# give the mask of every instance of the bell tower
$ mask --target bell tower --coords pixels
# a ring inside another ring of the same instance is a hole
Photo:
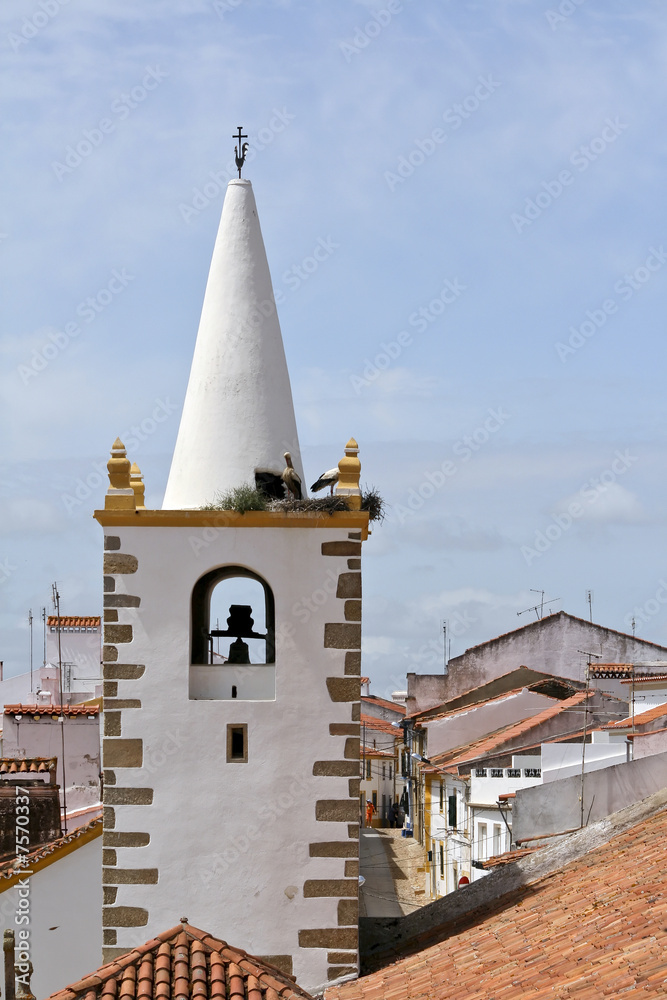
[[[299,503],[246,512],[201,508],[229,489],[246,484],[278,493],[286,449],[303,480],[289,378],[251,182],[238,179],[229,183],[213,256],[179,432],[162,510],[145,509],[143,479],[118,439],[113,445],[105,507],[94,514],[104,529],[104,957],[106,961],[174,925],[185,911],[192,923],[280,966],[310,992],[358,970],[359,739],[361,646],[361,547],[368,533],[368,514],[361,510],[358,449],[351,439],[340,462],[339,492],[347,510],[313,510]]]

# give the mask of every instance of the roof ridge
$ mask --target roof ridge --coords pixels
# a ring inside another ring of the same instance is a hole
[[[479,748],[488,749],[483,745],[489,743],[488,750],[494,750],[515,735],[521,735],[540,724],[593,696],[594,690],[577,692],[569,698],[547,707],[537,714],[509,724],[483,736],[476,740],[459,746],[441,755],[435,754],[432,759],[438,764],[451,758],[448,762],[465,763],[482,755],[476,752]],[[493,738],[505,736],[505,740]]]

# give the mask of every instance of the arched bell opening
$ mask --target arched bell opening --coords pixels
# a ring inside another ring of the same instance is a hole
[[[227,566],[210,571],[196,582],[192,596],[192,664],[262,665],[275,663],[275,608],[272,590],[264,579],[245,567]]]

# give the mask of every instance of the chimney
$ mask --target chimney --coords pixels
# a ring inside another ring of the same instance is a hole
[[[15,948],[15,936],[13,930],[7,929],[4,932],[3,946],[4,956],[5,990],[5,1000],[15,1000],[15,970],[14,966]]]

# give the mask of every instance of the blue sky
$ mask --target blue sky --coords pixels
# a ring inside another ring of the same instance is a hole
[[[257,153],[245,172],[253,182],[279,307],[307,476],[335,465],[350,434],[360,442],[364,479],[386,495],[391,515],[365,546],[364,667],[379,694],[403,686],[406,669],[439,670],[442,619],[450,620],[453,653],[527,622],[536,587],[570,613],[586,615],[585,591],[593,588],[595,620],[625,631],[636,608],[637,635],[667,644],[664,489],[665,481],[664,307],[667,278],[664,183],[667,142],[664,117],[667,11],[660,2],[398,0],[358,3],[239,0],[68,0],[4,0],[0,12],[1,129],[0,262],[0,656],[10,674],[27,668],[27,611],[48,604],[51,582],[58,579],[65,613],[96,613],[100,606],[101,531],[90,516],[105,492],[99,471],[117,434],[134,441],[150,504],[161,505],[237,124],[248,130]],[[323,242],[329,254],[311,274],[302,265]]]

